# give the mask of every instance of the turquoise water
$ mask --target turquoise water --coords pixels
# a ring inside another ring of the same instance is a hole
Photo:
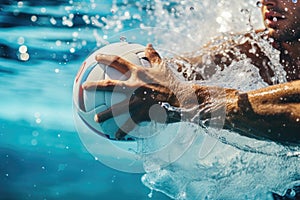
[[[0,6],[0,117],[0,199],[126,199],[151,199],[155,200],[174,199],[273,199],[272,192],[284,195],[287,189],[299,184],[299,158],[296,151],[290,152],[284,147],[273,144],[254,141],[244,141],[239,138],[234,138],[228,133],[224,133],[224,139],[230,144],[224,144],[212,139],[208,139],[200,134],[191,147],[176,162],[164,167],[155,155],[151,158],[145,158],[148,168],[146,174],[138,174],[124,173],[107,167],[93,157],[81,142],[74,125],[72,111],[72,91],[73,81],[79,67],[83,61],[92,51],[108,42],[117,40],[125,35],[129,41],[138,41],[144,44],[150,40],[161,49],[170,49],[174,52],[194,49],[204,43],[212,36],[234,30],[249,30],[249,16],[253,26],[261,26],[254,1],[242,1],[238,3],[229,1],[182,1],[176,0],[164,1],[96,0],[24,1],[2,0]],[[211,81],[224,85],[246,90],[264,85],[257,78],[249,63],[236,63],[232,70],[225,72]],[[206,152],[198,150],[203,148],[203,139],[213,143],[215,147]],[[146,152],[149,146],[160,148],[156,140],[141,142]],[[139,32],[147,27],[157,27],[146,30],[147,34],[156,32],[147,38]],[[287,197],[295,198],[296,189],[287,191]],[[241,73],[248,78],[250,82],[239,82]],[[183,130],[193,132],[193,126]],[[297,156],[281,156],[289,153]],[[239,66],[244,66],[242,72]]]
[[[81,142],[73,125],[72,106],[72,90],[73,80],[81,63],[89,53],[98,46],[93,32],[97,30],[99,35],[115,32],[109,28],[103,30],[85,22],[84,19],[97,15],[101,17],[111,17],[112,2],[97,1],[97,9],[92,9],[92,3],[88,1],[69,2],[64,0],[56,1],[20,1],[2,0],[0,4],[0,86],[1,90],[0,119],[0,200],[15,199],[123,199],[127,200],[138,199],[149,199],[148,195],[150,190],[141,183],[141,175],[123,173],[107,167],[94,159],[87,151]],[[165,195],[155,192],[152,199],[169,199]],[[124,6],[121,2],[120,7]]]

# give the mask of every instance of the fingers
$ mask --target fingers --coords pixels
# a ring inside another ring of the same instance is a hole
[[[106,110],[96,114],[94,118],[95,121],[99,123],[103,122],[109,119],[120,115],[126,112],[127,109],[128,111],[128,105],[129,105],[128,101],[125,100],[121,102],[112,106]]]
[[[99,123],[103,122],[109,119],[120,115],[125,113],[125,112],[129,111],[129,107],[130,109],[134,109],[140,105],[140,101],[135,99],[130,101],[126,100],[125,100],[117,104],[112,105],[111,107],[106,110],[96,114],[94,118],[95,121]]]
[[[135,110],[138,105],[138,101],[132,100],[128,105],[128,102],[125,100],[122,102],[114,105],[108,109],[95,115],[94,120],[99,123],[101,123],[109,119],[120,115],[128,111],[129,104],[130,104],[130,107]],[[116,139],[119,140],[123,139],[129,132],[135,128],[136,124],[130,117],[124,124],[123,126],[119,128],[117,132],[115,134]],[[135,114],[139,115],[138,113]]]
[[[118,130],[115,135],[116,139],[119,140],[123,139],[127,134],[135,128],[136,124],[132,119],[128,119],[122,127],[118,129]]]
[[[114,80],[108,79],[110,80],[93,81],[85,82],[82,86],[83,89],[86,90],[91,90],[104,91],[108,91],[113,92],[111,91],[121,92],[125,93],[132,92],[138,88],[141,87],[138,83],[135,83],[131,84],[124,81],[118,80]]]
[[[115,87],[119,87],[123,86],[124,83],[118,80],[103,80],[99,81],[93,81],[85,82],[82,86],[83,89],[86,90],[96,90],[109,91],[113,91]]]
[[[152,44],[148,44],[145,51],[145,54],[149,61],[151,65],[162,63],[160,62],[162,61],[161,58],[157,52],[153,47]]]
[[[124,74],[131,70],[135,69],[136,68],[135,65],[121,57],[113,55],[111,55],[98,54],[95,59],[100,63],[107,65],[115,69]]]
[[[113,55],[98,54],[95,58],[98,62],[111,67],[115,69],[124,74],[128,72],[129,71],[135,70],[137,67],[132,63],[121,57]],[[149,61],[151,65],[157,64],[161,63],[162,60],[157,51],[153,48],[152,44],[148,44],[146,47],[145,52],[145,54]]]

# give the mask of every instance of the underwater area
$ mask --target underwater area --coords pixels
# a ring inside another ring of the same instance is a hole
[[[172,127],[162,127],[161,131],[165,137],[150,138],[139,142],[141,152],[156,152],[144,158],[146,172],[142,174],[127,173],[110,168],[98,161],[96,157],[88,151],[78,135],[73,119],[72,96],[73,82],[78,70],[85,58],[98,48],[115,41],[125,40],[146,45],[149,41],[166,57],[197,49],[214,37],[232,32],[250,32],[254,29],[263,27],[256,0],[229,1],[225,0],[136,0],[42,0],[38,1],[26,0],[1,0],[0,7],[0,157],[0,200],[27,199],[117,199],[130,200],[207,199],[299,199],[300,171],[300,147],[283,146],[272,142],[245,138],[223,130],[206,130],[187,124],[179,125],[179,129]],[[245,91],[265,86],[256,69],[247,61],[235,63],[231,68],[218,73],[213,77],[203,83],[235,88]],[[261,43],[274,65],[278,66],[278,52],[265,43]],[[176,152],[172,163],[165,164],[164,157],[169,154],[161,150],[170,145],[170,152]],[[221,133],[221,137],[216,137],[216,132]],[[278,74],[284,73],[279,67]],[[175,131],[177,136],[172,140]]]

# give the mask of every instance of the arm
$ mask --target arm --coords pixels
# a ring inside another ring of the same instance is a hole
[[[241,93],[233,89],[202,87],[198,85],[194,86],[198,98],[201,97],[204,93],[208,94],[205,101],[199,102],[202,112],[199,112],[200,116],[200,120],[204,120],[212,116],[213,113],[223,113],[219,111],[224,108],[224,121],[223,119],[224,126],[223,128],[232,130],[246,136],[253,137],[260,139],[268,139],[283,143],[287,142],[292,143],[300,143],[300,80],[288,83],[275,85],[245,93]],[[213,127],[215,123],[213,117],[210,121],[210,126]],[[216,120],[220,122],[220,118]],[[213,95],[217,93],[220,95]]]
[[[167,65],[159,56],[152,46],[148,45],[145,53],[151,64],[151,68],[144,68],[133,64],[119,57],[106,55],[99,55],[95,58],[101,63],[106,64],[122,72],[129,73],[128,80],[124,81],[114,80],[106,80],[98,82],[86,82],[83,88],[87,90],[92,89],[112,91],[136,91],[127,95],[129,99],[129,105],[122,102],[113,106],[108,110],[100,113],[96,115],[95,120],[101,122],[113,117],[113,113],[117,113],[122,114],[122,107],[128,106],[133,120],[137,123],[152,120],[149,116],[149,110],[153,105],[167,102],[172,106],[181,108],[182,112],[167,110],[168,118],[168,123],[184,120],[199,124],[211,118],[210,123],[210,127],[216,125],[211,117],[215,114],[221,113],[224,118],[224,128],[232,130],[244,135],[261,139],[270,139],[279,142],[287,142],[300,143],[300,124],[299,120],[300,116],[300,81],[296,81],[284,84],[272,86],[246,93],[240,93],[237,90],[217,87],[202,86],[179,81]],[[116,134],[116,138],[122,138],[136,125],[131,123],[123,125]]]

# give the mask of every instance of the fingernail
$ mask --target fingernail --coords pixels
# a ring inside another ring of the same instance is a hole
[[[99,55],[98,53],[95,57],[96,60],[100,59],[101,57],[100,53]]]
[[[97,54],[95,57],[96,60],[98,60],[103,58],[107,55],[101,54]]]
[[[88,84],[84,83],[81,85],[81,86],[83,90],[88,90],[89,88]]]
[[[99,119],[100,120],[98,115],[96,114],[94,117],[94,121],[99,123]]]

